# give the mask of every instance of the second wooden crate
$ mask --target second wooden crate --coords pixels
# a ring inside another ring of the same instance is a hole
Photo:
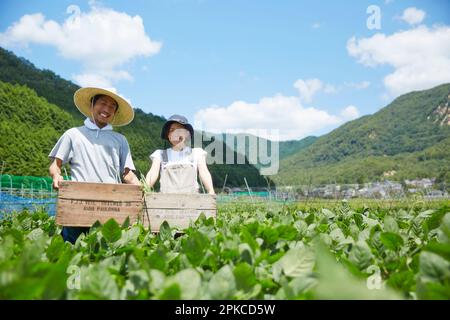
[[[202,212],[207,218],[211,217],[215,218],[217,214],[216,197],[215,195],[203,194],[178,194],[156,193],[149,193],[144,196],[143,215],[142,219],[145,227],[150,227],[152,232],[159,232],[160,225],[165,221],[167,221],[171,227],[174,227],[180,230],[188,228],[191,221],[195,221],[200,215]]]

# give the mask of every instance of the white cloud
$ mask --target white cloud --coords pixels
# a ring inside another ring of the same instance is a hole
[[[346,120],[353,120],[359,117],[360,115],[359,111],[356,106],[350,105],[341,111],[341,116]]]
[[[321,92],[328,94],[336,94],[342,89],[337,86],[329,84],[322,82],[320,79],[315,78],[311,79],[302,80],[304,79],[299,79],[294,83],[294,87],[298,90],[301,101],[305,103],[311,103],[315,95]]]
[[[250,103],[243,101],[237,101],[225,107],[213,106],[199,110],[195,115],[195,127],[210,132],[217,133],[221,133],[225,132],[230,133],[256,133],[265,138],[274,138],[270,135],[271,131],[277,132],[280,140],[300,139],[312,134],[317,134],[318,131],[334,127],[348,120],[360,116],[356,107],[350,106],[343,110],[339,116],[330,114],[326,111],[315,108],[302,106],[300,99],[297,97],[290,97],[281,95],[277,95],[272,97],[266,97],[261,99],[256,103]]]
[[[425,11],[418,9],[414,7],[410,7],[406,9],[405,9],[400,19],[411,25],[413,25],[421,23],[424,19],[426,15]]]
[[[65,58],[81,62],[84,70],[82,74],[75,75],[74,79],[82,85],[86,83],[110,84],[114,81],[133,78],[125,71],[119,68],[124,64],[137,56],[148,56],[158,53],[162,45],[160,42],[152,41],[145,31],[141,16],[130,16],[125,13],[106,8],[97,7],[94,2],[89,12],[80,12],[78,7],[74,6],[67,9],[73,14],[61,24],[55,21],[46,19],[43,14],[39,13],[21,16],[20,20],[11,25],[4,33],[0,33],[0,45],[5,47],[20,46],[27,46],[31,44],[49,45],[55,47],[60,55]]]
[[[123,70],[102,70],[101,72],[93,73],[88,72],[83,74],[73,75],[73,79],[82,87],[89,86],[108,87],[112,87],[112,82],[122,80],[126,80],[130,81],[134,79],[129,73]]]
[[[368,81],[363,81],[358,83],[352,82],[345,82],[344,85],[351,88],[357,89],[359,90],[368,88],[370,86],[370,82]]]
[[[324,86],[321,80],[315,78],[313,79],[309,79],[305,80],[299,79],[294,83],[294,87],[299,91],[300,99],[305,102],[308,103],[312,102],[313,98],[314,95],[320,91],[323,87]]]
[[[330,84],[326,84],[324,88],[324,92],[328,94],[333,94],[338,92],[338,88],[335,86]]]
[[[317,22],[315,22],[312,26],[313,29],[317,29],[321,27],[321,23]]]
[[[73,77],[74,81],[82,87],[98,87],[102,88],[111,87],[112,85],[111,81],[105,77],[100,75],[101,74],[93,74],[85,73],[87,74],[83,74],[75,75]]]
[[[353,37],[347,42],[347,50],[350,55],[358,59],[358,62],[366,66],[373,67],[380,65],[391,65],[395,70],[384,78],[384,84],[391,95],[396,96],[410,91],[427,89],[446,82],[450,82],[450,27],[446,26],[437,26],[430,28],[424,26],[420,26],[412,29],[395,33],[391,35],[387,35],[380,33],[368,38],[357,39]]]

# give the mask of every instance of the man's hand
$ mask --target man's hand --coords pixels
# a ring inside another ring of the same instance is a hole
[[[54,174],[56,175],[52,176],[53,182],[53,188],[55,189],[59,189],[59,183],[64,180],[62,176],[58,174]]]
[[[53,188],[55,189],[59,189],[59,183],[64,180],[62,176],[61,175],[62,160],[55,157],[49,169],[50,176],[52,177],[53,181]]]
[[[124,175],[123,173],[123,178],[124,182],[128,184],[141,185],[140,181],[138,179],[134,173],[133,171],[128,168],[125,168]]]

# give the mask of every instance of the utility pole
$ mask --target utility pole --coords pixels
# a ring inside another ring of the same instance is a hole
[[[251,191],[247,182],[246,177],[244,177],[244,180],[250,196],[252,200],[253,203],[254,201]]]
[[[226,174],[223,185],[222,192],[223,193],[224,192],[224,188],[225,188],[228,175],[229,174]]]

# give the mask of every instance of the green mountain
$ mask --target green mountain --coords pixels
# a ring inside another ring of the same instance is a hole
[[[288,157],[313,144],[318,138],[319,137],[313,136],[309,136],[300,140],[296,140],[282,141],[279,144],[279,149],[280,159],[283,159]]]
[[[37,96],[35,92],[25,86],[13,85],[5,83],[0,81],[0,160],[3,165],[3,173],[8,174],[38,176],[47,176],[49,161],[47,156],[50,151],[62,132],[75,125],[75,121],[70,115],[55,105],[48,103],[44,98]]]
[[[73,94],[79,87],[71,82],[63,79],[51,71],[38,69],[30,62],[0,47],[0,163],[5,163],[2,167],[4,174],[48,176],[48,163],[47,155],[62,133],[70,127],[82,125],[84,118],[73,104]],[[165,119],[135,108],[135,118],[130,125],[114,129],[127,136],[138,173],[145,174],[149,168],[149,161],[148,156],[156,149],[165,147],[159,135]],[[215,187],[222,187],[226,176],[228,187],[245,186],[244,178],[245,176],[250,186],[266,186],[267,182],[259,173],[258,169],[247,163],[240,165],[225,165],[215,164],[209,166]],[[226,152],[235,152],[226,148]]]
[[[38,96],[44,97],[47,101],[56,105],[73,116],[74,119],[82,121],[83,118],[79,111],[74,107],[73,100],[73,94],[79,87],[71,82],[63,79],[50,70],[42,70],[38,69],[30,62],[24,58],[18,57],[11,52],[0,47],[0,81],[16,84],[24,85],[35,90]]]
[[[257,146],[262,145],[266,145],[270,154],[272,141],[267,139],[256,136],[248,133],[232,134],[226,133],[228,134],[223,134],[217,135],[220,139],[226,143],[231,148],[238,151],[238,147],[239,143],[238,141],[242,141],[245,145],[243,154],[248,158],[251,149],[251,140]],[[292,155],[314,143],[318,138],[314,136],[309,136],[305,138],[300,140],[294,140],[284,141],[278,142],[279,154],[280,160]],[[215,135],[211,133],[205,133],[205,136],[210,137]],[[259,167],[258,163],[256,166]]]
[[[331,132],[321,137],[308,147],[282,160],[280,172],[274,179],[278,184],[287,185],[330,183],[348,183],[363,182],[384,179],[401,180],[408,178],[434,177],[443,182],[450,182],[450,84],[444,84],[428,90],[413,92],[400,96],[387,106],[376,113],[347,123]]]

